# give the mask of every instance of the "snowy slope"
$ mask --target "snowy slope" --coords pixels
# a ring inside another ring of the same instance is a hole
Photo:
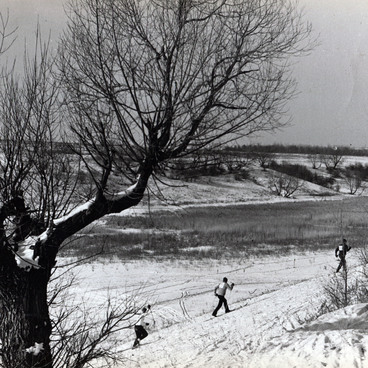
[[[97,315],[107,296],[119,299],[128,296],[135,297],[137,304],[148,303],[153,306],[149,334],[138,349],[131,349],[134,338],[134,329],[122,330],[116,347],[124,357],[124,364],[117,366],[132,368],[146,367],[151,368],[218,368],[222,367],[257,368],[368,368],[365,358],[368,347],[368,305],[357,305],[332,313],[324,315],[310,323],[305,322],[318,311],[323,301],[323,285],[333,276],[336,265],[333,245],[330,252],[323,252],[251,259],[185,260],[156,262],[147,260],[123,263],[113,261],[83,265],[78,271],[79,283],[74,289],[74,300],[76,304],[85,303],[93,307]],[[343,198],[346,188],[338,193],[307,182],[292,200],[278,197],[271,193],[268,184],[272,172],[256,169],[252,172],[253,180],[235,181],[231,177],[205,178],[189,183],[170,182],[171,186],[159,188],[164,191],[165,199],[152,196],[150,207],[145,203],[121,214],[138,214],[163,208],[175,211],[186,206],[205,206],[215,203],[219,205],[300,200],[337,200]],[[236,286],[227,296],[232,312],[226,315],[221,312],[216,319],[210,316],[218,301],[213,294],[214,287],[226,275]],[[349,268],[355,264],[354,248],[349,254]],[[300,156],[294,160],[300,163]],[[101,366],[96,362],[94,368]]]
[[[132,329],[122,331],[118,348],[126,359],[124,366],[162,368],[167,367],[188,368],[233,367],[246,368],[339,367],[343,368],[368,367],[365,361],[365,352],[368,346],[367,328],[368,306],[358,305],[333,313],[322,316],[312,323],[302,323],[320,307],[323,297],[321,292],[323,284],[333,275],[336,264],[332,251],[293,256],[247,260],[208,262],[187,262],[183,261],[155,263],[151,262],[123,264],[113,262],[106,264],[96,263],[83,266],[79,274],[82,280],[76,294],[93,296],[92,303],[100,303],[105,297],[107,292],[119,295],[129,293],[153,305],[149,335],[138,349],[131,350],[134,334]],[[213,294],[214,285],[225,275],[237,285],[227,296],[232,312],[227,314],[220,313],[216,319],[210,315],[217,302]],[[355,261],[353,255],[349,260],[351,267]]]
[[[315,321],[291,332],[280,336],[272,340],[269,347],[263,349],[254,356],[249,366],[260,367],[291,367],[295,366],[302,367],[335,367],[347,368],[354,367],[367,367],[368,363],[365,359],[368,345],[368,336],[366,335],[368,328],[368,304],[359,304],[322,316]]]

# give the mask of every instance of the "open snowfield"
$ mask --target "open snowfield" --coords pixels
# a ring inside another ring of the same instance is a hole
[[[135,334],[132,328],[122,330],[114,347],[124,356],[124,363],[119,363],[118,367],[137,368],[141,367],[156,368],[172,367],[177,368],[319,368],[368,368],[368,305],[362,304],[353,306],[312,319],[318,312],[324,300],[323,287],[334,276],[337,265],[332,244],[330,251],[288,254],[284,256],[280,252],[273,256],[257,258],[229,258],[195,260],[191,259],[150,260],[149,256],[139,261],[102,260],[81,265],[76,269],[77,283],[73,285],[68,302],[92,307],[91,313],[97,316],[105,311],[102,306],[109,297],[116,300],[133,297],[138,305],[152,304],[152,312],[148,319],[150,323],[148,336],[137,349],[132,349]],[[120,216],[133,215],[164,210],[174,212],[184,210],[187,206],[199,206],[267,203],[283,201],[313,201],[340,200],[345,197],[347,191],[341,180],[341,191],[336,192],[307,182],[291,199],[274,196],[270,191],[268,181],[273,172],[254,168],[252,172],[253,179],[237,182],[227,177],[213,178],[202,178],[194,182],[181,184],[176,182],[165,188],[164,199],[152,196],[149,208],[145,202],[128,211],[124,211]],[[214,288],[225,276],[235,284],[234,290],[226,294],[232,313],[226,314],[221,310],[216,318],[210,316],[218,301],[214,294]],[[353,270],[358,262],[358,250],[353,248],[348,255],[349,270]],[[106,227],[104,231],[144,231],[138,229],[110,228]],[[358,162],[355,158],[348,157],[348,162]],[[295,155],[295,162],[300,163],[301,158]],[[105,220],[101,219],[98,223],[104,227]],[[96,362],[94,368],[103,366]],[[288,157],[288,161],[292,162],[293,157]]]
[[[121,341],[116,348],[121,351],[126,359],[125,367],[181,367],[185,368],[214,367],[268,368],[317,367],[345,368],[368,367],[365,357],[368,341],[366,334],[368,327],[368,306],[359,305],[326,315],[311,323],[301,323],[318,310],[322,301],[322,287],[333,274],[337,264],[332,251],[281,257],[271,257],[250,260],[246,259],[190,262],[184,261],[109,263],[91,263],[78,268],[78,287],[74,290],[77,304],[81,299],[96,307],[96,312],[108,295],[114,297],[133,295],[140,302],[153,305],[151,315],[148,319],[150,323],[149,335],[138,349],[131,349],[134,336],[134,329],[122,330],[120,337]],[[233,290],[226,295],[232,312],[227,315],[222,309],[216,318],[210,316],[217,303],[212,290],[224,276],[236,284]],[[349,266],[353,267],[357,260],[355,255],[350,253]]]

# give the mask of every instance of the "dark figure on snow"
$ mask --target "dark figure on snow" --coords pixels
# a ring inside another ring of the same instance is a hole
[[[336,271],[337,274],[341,268],[342,266],[345,272],[346,272],[346,260],[345,258],[347,253],[351,248],[351,247],[347,245],[347,240],[345,239],[343,239],[343,243],[338,246],[335,250],[335,256],[338,257],[339,257],[340,261]]]
[[[224,276],[223,281],[223,282],[218,285],[214,290],[215,296],[217,296],[219,300],[218,304],[216,308],[212,314],[215,318],[217,315],[217,313],[220,308],[224,305],[226,313],[230,312],[227,302],[226,297],[225,299],[226,290],[228,289],[232,290],[234,286],[234,283],[231,283],[231,285],[228,284],[228,279]]]
[[[141,314],[139,318],[134,327],[135,332],[136,334],[136,338],[134,342],[133,347],[134,348],[138,347],[139,344],[141,340],[142,340],[148,336],[148,333],[145,328],[150,324],[146,322],[145,323],[145,318],[150,311],[150,305],[148,305],[147,308],[145,307],[142,308]]]

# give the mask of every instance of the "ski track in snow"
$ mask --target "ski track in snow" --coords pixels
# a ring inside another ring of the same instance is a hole
[[[338,368],[368,368],[368,364],[365,360],[368,347],[368,339],[365,335],[368,329],[368,309],[361,305],[320,317],[316,322],[299,324],[308,314],[319,308],[322,302],[321,293],[323,283],[334,274],[336,264],[332,251],[281,257],[270,257],[245,261],[164,262],[160,263],[146,262],[95,264],[84,265],[80,273],[81,280],[76,295],[94,295],[91,304],[103,302],[107,292],[119,295],[133,295],[153,305],[152,311],[155,323],[148,336],[138,349],[131,349],[134,338],[134,329],[126,330],[121,337],[122,345],[118,347],[126,359],[125,367],[134,368],[138,367],[159,368],[171,367],[180,368],[215,368],[219,367],[260,368],[313,368],[317,367]],[[210,316],[218,301],[213,294],[214,287],[225,276],[236,283],[234,290],[226,294],[232,313],[223,314],[223,308],[216,319]],[[353,267],[355,258],[349,255],[349,267]]]

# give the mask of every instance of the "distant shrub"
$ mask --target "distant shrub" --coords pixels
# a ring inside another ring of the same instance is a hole
[[[238,181],[245,180],[246,180],[250,179],[250,175],[249,171],[245,170],[241,170],[241,171],[235,174],[234,175],[234,179]]]
[[[275,154],[270,152],[264,152],[260,151],[262,152],[256,152],[255,154],[255,158],[259,165],[265,170],[269,167],[271,167],[272,163],[274,160]]]
[[[219,176],[224,174],[227,172],[225,163],[220,155],[212,155],[204,154],[201,156],[196,156],[190,157],[185,160],[181,159],[174,160],[167,168],[170,176],[176,179],[179,179],[191,181],[202,176]]]
[[[343,169],[330,167],[327,167],[326,169],[329,174],[335,179],[342,178],[343,174]]]
[[[323,304],[324,308],[324,312],[331,312],[350,305],[368,302],[368,290],[367,286],[368,278],[368,254],[367,247],[365,247],[360,250],[360,254],[358,257],[359,263],[358,267],[353,267],[350,272],[348,267],[340,272],[340,274],[335,275],[331,278],[328,281],[323,287],[323,294],[325,300]]]
[[[345,181],[349,189],[350,194],[356,194],[359,190],[363,191],[365,189],[365,185],[363,184],[363,180],[362,176],[363,176],[359,171],[351,170],[346,170],[345,175]]]
[[[345,167],[345,174],[349,173],[353,173],[358,176],[363,180],[367,180],[368,178],[368,164],[364,165],[361,163],[355,163]]]
[[[293,194],[303,186],[303,182],[299,179],[297,177],[283,174],[278,174],[272,176],[269,181],[269,186],[272,192],[279,196],[287,198],[291,198]]]
[[[290,164],[284,162],[280,164],[275,161],[272,161],[270,168],[276,171],[307,181],[314,183],[321,186],[330,188],[335,182],[334,178],[330,177],[325,177],[317,174],[308,169],[306,166],[298,164]]]

